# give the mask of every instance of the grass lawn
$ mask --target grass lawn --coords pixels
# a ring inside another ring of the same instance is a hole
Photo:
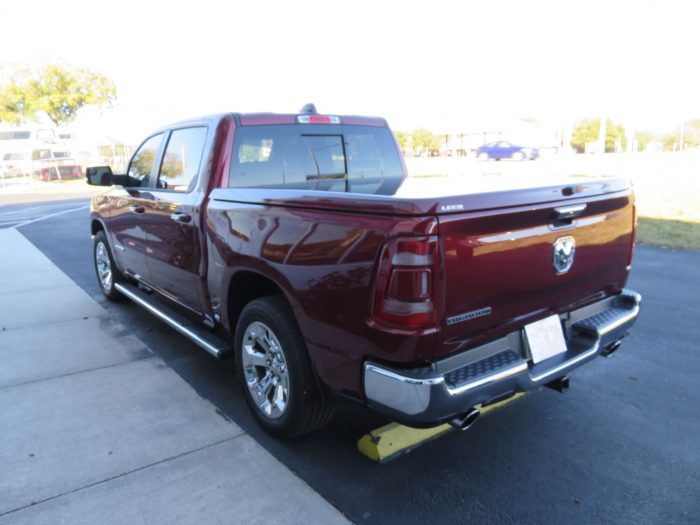
[[[637,237],[637,242],[645,244],[691,250],[700,251],[700,222],[695,222],[658,218],[640,217],[638,222]]]

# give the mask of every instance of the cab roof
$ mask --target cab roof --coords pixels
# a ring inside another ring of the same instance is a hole
[[[193,126],[207,122],[215,124],[227,118],[232,118],[237,126],[276,125],[291,125],[300,123],[300,117],[311,117],[317,119],[327,117],[340,120],[330,125],[340,124],[379,127],[388,127],[386,120],[380,117],[349,115],[341,115],[325,113],[321,114],[302,111],[297,114],[285,114],[258,112],[254,113],[241,113],[237,112],[212,114],[171,123],[154,130],[150,135],[179,127]],[[320,121],[303,124],[312,126],[327,123]]]

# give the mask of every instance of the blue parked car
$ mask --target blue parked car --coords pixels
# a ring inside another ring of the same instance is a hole
[[[499,160],[503,159],[522,160],[533,160],[539,157],[539,152],[536,148],[524,147],[518,146],[506,141],[498,141],[480,146],[476,151],[478,160],[485,160],[492,159]]]

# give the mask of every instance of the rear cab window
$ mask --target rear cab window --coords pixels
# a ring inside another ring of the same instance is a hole
[[[228,187],[240,188],[301,189],[387,195],[394,194],[404,178],[403,166],[393,136],[388,128],[356,125],[321,125],[286,124],[282,125],[255,125],[239,127],[236,132]]]

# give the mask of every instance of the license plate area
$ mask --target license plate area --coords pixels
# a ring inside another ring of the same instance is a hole
[[[526,325],[524,329],[525,337],[531,356],[534,365],[556,355],[564,353],[567,349],[562,327],[559,317],[556,314],[539,321]]]

